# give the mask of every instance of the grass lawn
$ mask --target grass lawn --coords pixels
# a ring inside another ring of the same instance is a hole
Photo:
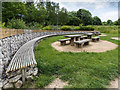
[[[34,78],[35,86],[37,88],[41,88],[49,84],[53,80],[57,77],[58,77],[64,81],[68,81],[69,85],[64,87],[71,88],[104,88],[108,86],[110,81],[117,77],[119,72],[118,71],[118,48],[113,50],[101,53],[83,52],[78,53],[66,52],[59,52],[53,48],[52,49],[51,44],[59,39],[64,38],[63,36],[55,36],[57,37],[53,37],[47,38],[41,42],[40,43],[35,49],[35,55],[39,70],[39,74],[38,77]],[[118,41],[116,40],[112,40],[111,37],[117,37],[117,34],[107,34],[107,36],[101,36],[102,41],[103,40],[106,40],[112,42],[116,44],[118,44]]]

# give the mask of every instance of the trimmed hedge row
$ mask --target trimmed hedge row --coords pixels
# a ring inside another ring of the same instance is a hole
[[[70,26],[63,26],[62,25],[61,30],[66,30],[64,31],[71,30],[78,30],[89,31],[93,31],[95,29],[91,26],[77,26],[73,28]]]
[[[91,26],[69,26],[66,25],[62,26],[58,29],[60,30],[69,31],[67,30],[72,30],[76,31],[76,30],[89,31],[93,31],[95,29]],[[50,26],[46,26],[42,29],[45,30],[54,30],[54,27]]]

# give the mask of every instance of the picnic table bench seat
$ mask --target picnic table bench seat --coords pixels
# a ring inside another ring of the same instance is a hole
[[[97,37],[93,37],[92,40],[94,42],[99,41],[100,37],[99,36]]]
[[[61,39],[57,41],[61,42],[62,47],[63,46],[66,45],[66,41],[70,41],[71,39],[72,38],[69,38],[65,39]]]
[[[85,40],[75,41],[74,42],[78,48],[82,48],[84,44],[85,45],[89,45],[89,42],[92,40],[90,39],[83,39]]]

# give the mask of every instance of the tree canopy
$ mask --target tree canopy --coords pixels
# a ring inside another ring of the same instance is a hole
[[[66,8],[60,8],[59,3],[51,2],[39,2],[36,4],[35,4],[32,2],[3,2],[2,5],[2,21],[6,23],[4,24],[7,25],[8,21],[12,20],[13,21],[12,19],[21,19],[21,16],[17,15],[20,14],[24,15],[23,20],[27,26],[32,26],[30,25],[36,26],[33,24],[42,25],[40,26],[55,25],[72,25],[76,26],[81,25],[102,25],[102,23],[101,19],[97,16],[92,17],[92,15],[90,11],[83,9],[79,9],[78,11],[74,11],[68,12]],[[120,25],[120,19],[116,20],[118,21],[113,22],[110,20],[106,21],[108,22],[103,22],[104,25]]]

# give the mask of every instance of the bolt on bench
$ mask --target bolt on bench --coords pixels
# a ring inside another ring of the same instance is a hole
[[[62,47],[63,46],[66,45],[66,41],[70,41],[72,39],[69,38],[65,39],[61,39],[57,41],[61,42]]]
[[[89,45],[89,42],[92,40],[90,39],[83,39],[85,40],[78,41],[74,41],[74,42],[78,48],[82,48],[84,44],[85,45]]]
[[[100,37],[99,36],[97,37],[93,37],[92,40],[94,42],[99,41]]]

